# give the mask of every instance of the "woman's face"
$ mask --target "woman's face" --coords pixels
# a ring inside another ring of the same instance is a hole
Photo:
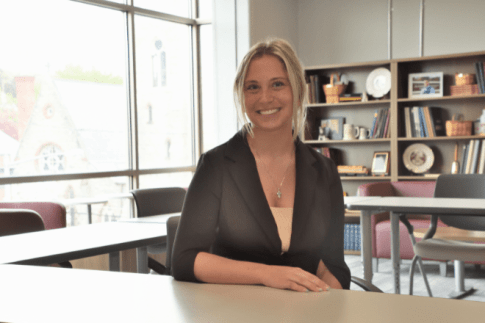
[[[268,131],[280,130],[287,128],[291,133],[293,108],[293,94],[286,69],[280,59],[271,55],[263,55],[262,57],[254,58],[250,63],[244,84],[244,97],[247,114],[256,129]]]

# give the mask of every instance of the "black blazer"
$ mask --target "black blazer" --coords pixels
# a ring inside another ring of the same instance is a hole
[[[255,160],[248,145],[245,133],[242,129],[234,137],[224,144],[215,148],[201,156],[194,176],[188,189],[175,241],[172,259],[172,273],[176,280],[197,281],[194,275],[194,261],[200,251],[208,252],[232,259],[276,265],[295,266],[315,274],[320,258],[344,288],[348,289],[350,284],[350,272],[344,260],[343,244],[344,214],[343,193],[339,175],[334,163],[297,139],[295,143],[296,167],[296,182],[291,240],[288,252],[281,254],[281,241],[278,234],[277,226],[264,193],[258,174]]]

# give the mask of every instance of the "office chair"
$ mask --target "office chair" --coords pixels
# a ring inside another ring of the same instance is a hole
[[[0,208],[0,236],[5,236],[26,233],[40,231],[45,230],[45,225],[43,220],[41,216],[35,211],[27,209],[14,209]],[[58,264],[60,266],[66,268],[73,268],[70,262],[66,261]]]
[[[66,227],[66,210],[64,206],[60,204],[52,202],[0,202],[0,211],[7,209],[10,211],[4,212],[4,222],[0,226],[0,236],[5,235],[16,234],[15,232],[23,233],[61,228]],[[17,218],[13,216],[18,214],[16,213],[12,213],[11,210],[33,211],[42,219],[42,227],[38,222],[33,215],[22,215]],[[59,263],[59,266],[66,268],[72,268],[72,264],[68,261]],[[3,224],[7,224],[7,227],[3,228]],[[11,231],[6,230],[11,227]],[[13,229],[15,225],[17,229]]]
[[[438,219],[449,226],[465,230],[485,231],[485,217],[477,216],[449,216],[432,215],[430,226],[423,239],[414,245],[414,249],[415,255],[411,264],[410,279],[410,296],[413,292],[413,278],[415,265],[418,260],[422,258],[428,258],[440,260],[479,261],[485,261],[485,245],[451,240],[445,240],[433,238],[437,228]],[[441,198],[485,198],[485,175],[479,174],[445,174],[439,176],[436,182],[434,197]]]
[[[185,198],[186,190],[182,188],[174,187],[162,188],[140,189],[132,190],[131,192],[134,196],[138,217],[142,217],[172,213],[181,212]],[[148,267],[156,273],[165,275],[169,274],[169,269],[151,257],[148,257]],[[171,256],[171,250],[167,251],[167,243],[160,244],[147,247],[148,253],[157,254],[167,252],[166,262],[170,263],[169,252]]]
[[[5,236],[24,233],[40,231],[45,230],[44,222],[41,217],[38,213],[32,210],[22,209],[0,209],[0,236]]]
[[[171,256],[175,237],[179,222],[181,217],[179,216],[174,216],[169,218],[167,222],[167,274],[171,276]],[[364,280],[357,277],[351,276],[351,282],[355,284],[361,288],[365,291],[382,293],[384,292],[374,285]]]

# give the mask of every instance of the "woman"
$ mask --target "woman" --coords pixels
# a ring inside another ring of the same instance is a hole
[[[303,135],[306,115],[303,103],[306,94],[303,70],[292,48],[286,41],[276,39],[259,43],[251,48],[239,66],[234,86],[239,115],[245,125],[231,140],[202,155],[187,193],[173,251],[172,264],[173,277],[179,280],[232,284],[259,284],[271,287],[299,291],[323,291],[332,288],[349,288],[350,273],[343,256],[343,235],[344,219],[343,194],[339,175],[333,162],[301,142],[299,137]]]

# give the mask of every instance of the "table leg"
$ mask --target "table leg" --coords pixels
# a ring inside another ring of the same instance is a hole
[[[467,290],[465,288],[464,280],[465,282],[464,271],[464,263],[463,261],[455,260],[454,263],[455,285],[455,291],[450,294],[449,297],[451,298],[458,299],[463,298],[474,293],[477,289],[471,288]]]
[[[92,213],[91,204],[87,204],[88,221],[89,224],[92,224]]]
[[[365,280],[371,283],[373,274],[372,267],[372,241],[371,218],[371,211],[361,210],[360,220],[361,226],[361,239],[363,270],[363,276]]]
[[[109,255],[109,270],[112,271],[120,271],[120,252],[118,251],[114,251],[116,252],[110,252]]]
[[[399,214],[395,214],[394,212],[390,212],[391,230],[391,260],[393,265],[394,287],[394,291],[396,294],[400,294],[400,245],[399,222]]]
[[[141,247],[136,249],[137,263],[137,272],[140,273],[147,273],[149,272],[148,267],[148,258],[147,247]]]

